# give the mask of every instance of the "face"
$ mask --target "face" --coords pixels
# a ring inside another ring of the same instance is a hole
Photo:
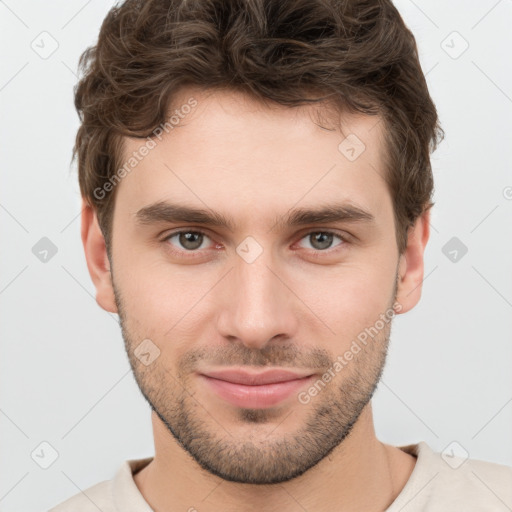
[[[318,125],[313,109],[264,106],[238,93],[187,90],[174,107],[182,116],[145,154],[117,186],[114,212],[110,278],[100,278],[97,301],[106,309],[118,312],[129,359],[140,389],[164,426],[203,468],[229,481],[260,484],[283,482],[300,475],[321,461],[346,438],[372,397],[384,366],[393,313],[406,310],[396,293],[403,292],[406,270],[397,250],[392,200],[384,181],[382,132],[374,117],[347,115],[342,116],[342,130]],[[124,150],[127,161],[147,141],[127,138]],[[366,145],[364,151],[355,159],[362,146],[353,146],[353,136],[339,145],[351,133]],[[273,383],[264,385],[250,378],[264,375]],[[103,291],[113,284],[114,305]],[[289,373],[269,374],[267,370],[284,370]]]

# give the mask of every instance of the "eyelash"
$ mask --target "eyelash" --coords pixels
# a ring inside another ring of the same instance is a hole
[[[330,254],[338,250],[342,250],[349,241],[348,235],[342,235],[336,232],[327,230],[313,230],[304,234],[299,241],[313,234],[317,234],[319,233],[331,235],[340,239],[342,243],[334,247],[322,250],[306,249],[309,251],[313,251],[314,257],[318,257],[324,254]],[[201,235],[211,239],[211,237],[204,231],[200,229],[183,229],[167,234],[162,240],[162,242],[167,242],[175,236],[185,233],[201,234]],[[181,249],[183,250],[176,249],[169,244],[167,244],[171,253],[180,255],[186,253],[190,254],[189,258],[195,258],[195,254],[199,254],[203,251],[199,249],[191,250]]]

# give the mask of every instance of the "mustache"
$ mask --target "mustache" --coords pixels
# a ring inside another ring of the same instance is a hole
[[[209,365],[222,367],[223,366],[289,367],[311,369],[329,368],[334,361],[329,352],[323,349],[313,349],[306,352],[302,351],[295,345],[285,345],[269,344],[261,349],[251,349],[239,344],[224,347],[206,348],[200,348],[189,351],[180,358],[179,367],[185,373],[192,371],[200,364],[208,363]]]

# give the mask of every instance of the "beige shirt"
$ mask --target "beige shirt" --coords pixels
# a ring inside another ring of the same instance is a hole
[[[424,442],[398,448],[418,458],[408,481],[393,503],[383,512],[510,512],[512,508],[512,467],[478,460],[460,458],[451,453],[443,455],[435,452]],[[133,479],[133,474],[147,465],[153,458],[149,457],[144,459],[128,460],[123,463],[113,479],[101,482],[68,499],[48,512],[134,512],[153,512],[138,489]],[[334,503],[332,511],[337,510]]]

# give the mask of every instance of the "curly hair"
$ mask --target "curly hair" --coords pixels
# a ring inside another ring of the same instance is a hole
[[[375,116],[383,122],[385,141],[385,180],[393,202],[397,243],[400,255],[406,248],[408,230],[422,213],[432,206],[433,182],[430,154],[444,137],[419,61],[416,40],[390,0],[127,0],[112,7],[102,24],[97,43],[82,54],[79,65],[82,76],[75,88],[75,105],[81,121],[72,156],[77,159],[81,195],[95,210],[108,248],[110,243],[115,191],[98,198],[94,191],[114,176],[122,161],[123,136],[150,138],[157,127],[163,124],[174,99],[182,88],[192,85],[207,90],[220,89],[241,91],[261,100],[275,102],[289,107],[330,102],[336,112],[354,112]]]

